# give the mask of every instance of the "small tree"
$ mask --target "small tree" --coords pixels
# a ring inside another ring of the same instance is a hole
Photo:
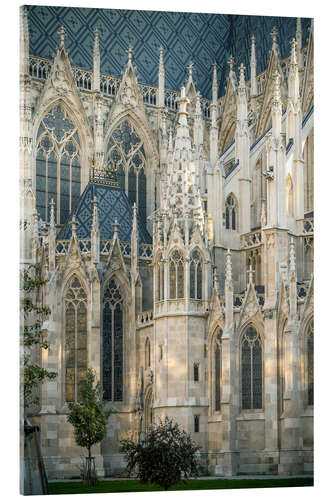
[[[47,281],[41,278],[38,266],[32,265],[22,271],[22,293],[24,318],[23,333],[23,347],[24,351],[23,358],[24,390],[24,410],[28,409],[31,405],[39,403],[39,398],[36,392],[37,387],[46,380],[53,380],[57,375],[57,373],[46,370],[39,365],[33,354],[33,348],[38,347],[42,349],[48,349],[49,345],[42,331],[42,325],[43,321],[50,313],[50,308],[40,303],[40,292]]]
[[[197,453],[200,447],[192,440],[191,436],[179,427],[179,426],[166,416],[164,422],[160,420],[158,424],[153,425],[148,431],[145,438],[140,442],[135,442],[130,439],[122,440],[120,449],[125,454],[128,464],[127,469],[131,472],[136,469],[141,483],[151,482],[160,485],[167,491],[171,486],[187,479],[191,476],[198,477],[198,464],[196,458]]]
[[[68,422],[72,424],[74,428],[74,435],[76,443],[80,446],[88,450],[88,457],[82,471],[84,482],[87,486],[97,484],[97,479],[95,471],[94,457],[91,456],[91,447],[95,444],[101,442],[106,435],[106,427],[111,410],[104,410],[105,403],[103,400],[103,391],[99,381],[95,382],[96,377],[93,369],[89,368],[87,372],[87,377],[84,385],[80,392],[81,398],[81,402],[74,402],[68,403],[69,410],[69,414],[67,418]]]

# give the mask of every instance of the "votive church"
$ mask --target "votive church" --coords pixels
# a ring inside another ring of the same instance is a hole
[[[40,426],[42,454],[49,479],[77,476],[83,450],[75,444],[72,426],[67,422],[68,402],[78,401],[88,366],[93,368],[101,382],[107,406],[113,410],[108,422],[106,438],[93,449],[99,476],[120,475],[126,466],[118,441],[130,432],[141,440],[151,423],[167,416],[178,422],[201,447],[200,459],[204,472],[219,476],[247,474],[307,474],[313,471],[313,133],[313,24],[302,47],[302,19],[297,19],[288,57],[281,59],[277,29],[272,29],[267,69],[258,74],[256,37],[250,37],[249,80],[245,76],[245,65],[235,66],[233,57],[229,56],[225,92],[218,96],[217,64],[211,61],[212,100],[204,99],[196,88],[192,64],[188,64],[186,80],[179,90],[167,91],[163,46],[157,55],[158,87],[138,83],[132,46],[127,49],[127,61],[120,79],[100,72],[100,33],[95,29],[91,72],[72,65],[66,45],[66,30],[59,25],[53,61],[29,55],[29,22],[27,9],[21,9],[20,106],[20,189],[22,221],[21,266],[37,265],[46,282],[38,300],[52,309],[42,328],[51,346],[40,354],[40,365],[58,375],[40,387],[40,404],[31,411],[30,419]]]

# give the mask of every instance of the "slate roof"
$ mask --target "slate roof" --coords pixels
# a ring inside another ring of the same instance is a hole
[[[90,238],[92,225],[92,200],[96,196],[98,203],[98,215],[100,234],[100,239],[111,240],[113,237],[114,230],[113,225],[116,217],[120,225],[118,229],[119,240],[125,242],[130,242],[133,220],[133,212],[128,199],[124,191],[115,187],[88,183],[84,191],[81,195],[76,209],[71,213],[67,221],[57,235],[57,240],[70,239],[72,232],[70,221],[75,214],[77,224],[76,229],[77,237],[80,239]],[[152,239],[138,213],[137,219],[139,238],[139,244],[147,243],[151,245]]]
[[[257,74],[267,68],[272,42],[270,32],[275,25],[279,34],[278,38],[282,59],[290,55],[290,39],[296,36],[296,18],[285,17],[169,12],[45,6],[28,5],[28,12],[30,39],[30,55],[51,59],[59,42],[58,30],[64,24],[67,33],[65,44],[73,65],[92,70],[93,58],[94,29],[98,26],[100,34],[101,72],[120,77],[127,60],[126,51],[130,43],[134,49],[134,62],[137,67],[138,82],[157,86],[159,53],[159,46],[164,46],[165,84],[167,89],[178,90],[187,78],[187,66],[192,59],[194,66],[193,78],[203,97],[211,99],[212,73],[212,65],[215,60],[218,66],[219,96],[224,93],[224,87],[229,70],[227,62],[231,53],[235,59],[235,67],[238,76],[238,67],[241,62],[245,64],[247,79],[249,72],[252,33],[256,36]],[[310,19],[302,18],[303,45],[306,44]]]

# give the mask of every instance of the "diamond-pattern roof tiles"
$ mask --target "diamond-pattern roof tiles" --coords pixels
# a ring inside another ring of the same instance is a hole
[[[72,233],[71,224],[70,224],[73,214],[75,215],[77,224],[76,231],[78,239],[90,238],[92,225],[92,200],[96,196],[98,203],[98,214],[100,234],[101,239],[109,240],[113,238],[114,229],[113,224],[117,218],[120,225],[118,231],[120,241],[127,242],[131,242],[131,235],[133,220],[133,213],[128,199],[124,191],[110,186],[98,185],[89,183],[82,194],[76,208],[58,234],[57,239],[69,239]],[[152,241],[150,236],[138,214],[137,219],[139,238],[139,243],[151,243]]]

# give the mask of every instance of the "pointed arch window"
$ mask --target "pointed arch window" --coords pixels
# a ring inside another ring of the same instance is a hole
[[[120,186],[126,193],[131,204],[136,203],[140,217],[145,223],[146,219],[147,192],[146,194],[146,157],[143,142],[139,137],[133,125],[124,119],[112,132],[108,143],[106,156],[107,162],[118,168],[118,179]]]
[[[262,409],[262,403],[263,370],[262,365],[262,344],[260,334],[251,326],[247,328],[242,337],[241,344],[241,376],[242,386],[241,393],[242,399],[242,409]]]
[[[312,407],[314,403],[314,324],[313,317],[308,326],[307,331],[306,339],[307,357],[307,404]]]
[[[41,218],[47,222],[49,217],[48,212],[48,207],[51,199],[54,199],[56,206],[56,223],[61,225],[65,223],[71,211],[76,208],[80,196],[81,184],[80,153],[80,143],[76,126],[71,121],[66,112],[59,104],[56,107],[50,110],[46,116],[42,119],[37,136],[36,161],[36,200],[37,210]]]
[[[225,206],[225,207],[226,229],[231,230],[236,230],[237,224],[237,206],[235,198],[231,193],[227,198]]]
[[[80,401],[80,392],[85,381],[87,369],[87,296],[77,276],[73,276],[69,283],[65,296],[64,304],[65,308],[65,398],[67,402]]]
[[[121,295],[119,287],[115,280],[111,279],[108,283],[105,289],[103,299],[103,381],[104,399],[111,401],[123,401],[123,299]]]
[[[201,300],[203,295],[202,290],[203,283],[202,282],[202,264],[199,252],[195,251],[191,253],[190,266],[190,298],[197,299]]]
[[[184,298],[184,259],[182,254],[178,250],[174,250],[170,256],[169,267],[169,298],[172,299]]]
[[[146,369],[150,368],[151,364],[151,346],[149,338],[146,339],[145,348],[145,369]]]

